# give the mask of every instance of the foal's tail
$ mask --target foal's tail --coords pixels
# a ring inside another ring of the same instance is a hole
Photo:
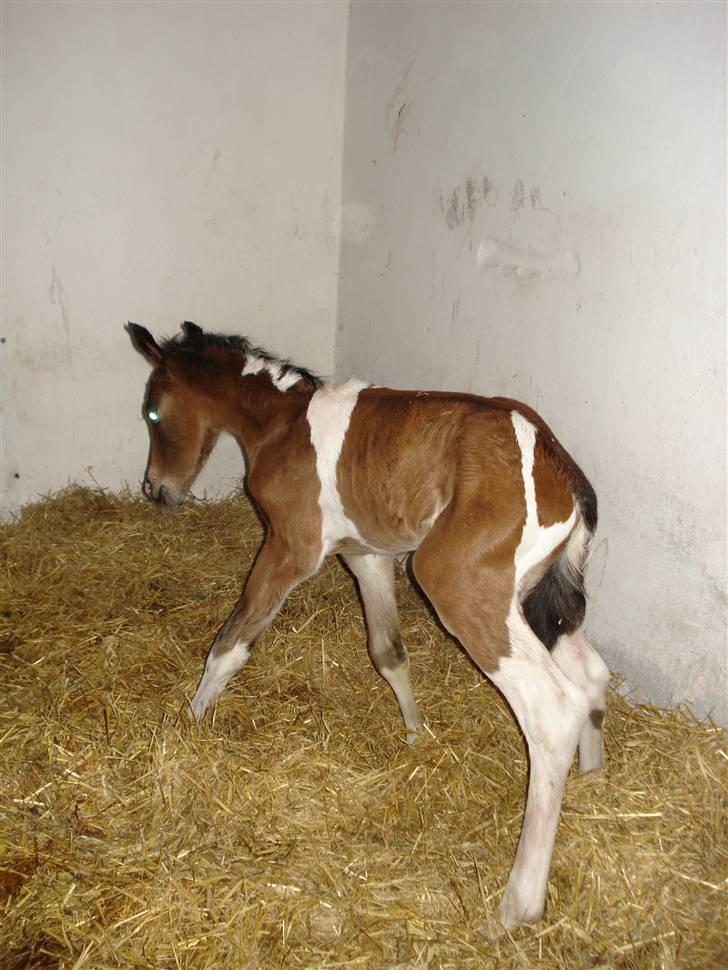
[[[587,557],[589,544],[596,528],[597,518],[597,505],[596,496],[590,484],[575,465],[572,486],[577,513],[577,522],[561,554],[538,584],[529,591],[522,604],[524,615],[531,628],[550,651],[561,635],[574,633],[583,624],[586,602],[583,572]]]

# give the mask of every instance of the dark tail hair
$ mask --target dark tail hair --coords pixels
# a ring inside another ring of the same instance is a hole
[[[597,516],[596,496],[588,482],[584,478],[576,495],[577,511],[577,523],[562,553],[535,587],[529,591],[522,603],[522,608],[528,624],[548,650],[552,649],[561,635],[573,633],[583,624],[586,602],[583,573],[590,541],[596,526]]]

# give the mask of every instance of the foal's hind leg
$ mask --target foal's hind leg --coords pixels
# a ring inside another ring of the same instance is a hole
[[[192,715],[199,723],[233,676],[248,660],[253,642],[268,626],[293,588],[316,571],[319,562],[311,550],[299,555],[282,541],[269,536],[258,554],[241,597],[232,613],[218,633],[207,656],[202,678],[190,706]]]
[[[498,912],[499,921],[506,927],[540,918],[543,911],[547,882],[565,783],[589,708],[585,693],[561,672],[523,617],[515,595],[513,571],[504,569],[504,555],[495,550],[489,559],[463,548],[453,549],[446,539],[438,542],[434,532],[414,556],[413,564],[418,580],[446,626],[460,641],[471,656],[505,696],[525,736],[530,756],[530,771],[526,808],[516,856]]]
[[[589,717],[582,730],[579,740],[579,768],[582,773],[602,767],[604,762],[603,724],[606,707],[606,697],[610,676],[609,668],[586,638],[582,631],[579,630],[570,635],[564,635],[559,638],[551,653],[553,660],[567,677],[584,691],[588,699],[590,708]]]
[[[543,912],[546,888],[565,784],[586,719],[589,707],[585,692],[563,674],[528,625],[514,597],[507,621],[511,653],[500,659],[498,669],[489,675],[507,699],[526,737],[530,758],[528,793],[523,825],[514,864],[497,913],[504,926],[539,918]]]
[[[407,731],[406,741],[411,744],[417,740],[417,732],[422,726],[422,720],[412,692],[407,651],[401,641],[399,621],[394,590],[393,561],[388,555],[343,555],[344,560],[357,579],[364,606],[369,636],[368,640],[370,656],[375,667],[391,687],[399,704]]]

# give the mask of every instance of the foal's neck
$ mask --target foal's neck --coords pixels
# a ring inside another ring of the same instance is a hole
[[[266,372],[240,376],[232,393],[224,394],[224,428],[238,438],[245,449],[249,460],[253,460],[261,448],[274,442],[285,434],[292,425],[305,418],[306,410],[317,387],[302,378],[283,390],[276,387]]]

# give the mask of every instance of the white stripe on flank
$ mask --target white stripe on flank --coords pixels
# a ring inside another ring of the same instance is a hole
[[[354,523],[348,518],[344,510],[338,490],[336,478],[336,471],[344,440],[359,393],[368,384],[355,380],[351,380],[342,385],[326,385],[315,392],[310,402],[307,413],[312,443],[316,454],[316,467],[321,486],[319,501],[322,517],[322,559],[340,539],[350,538],[365,543]]]
[[[511,413],[512,421],[522,457],[522,473],[525,491],[526,509],[526,518],[518,548],[515,553],[516,589],[526,573],[550,554],[569,534],[575,525],[577,516],[576,506],[567,520],[545,527],[539,525],[538,520],[535,485],[533,476],[535,443],[537,430],[534,425],[514,409]]]

